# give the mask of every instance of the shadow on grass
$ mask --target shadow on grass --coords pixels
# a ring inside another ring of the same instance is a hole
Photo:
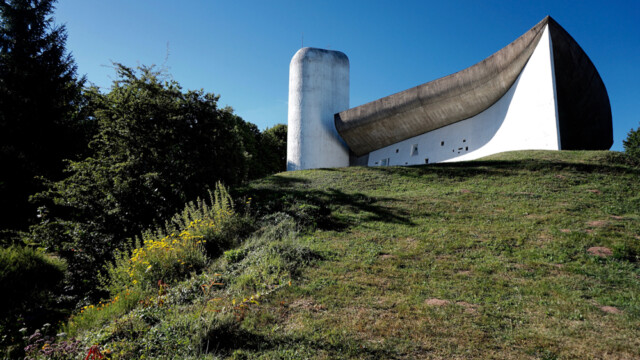
[[[360,341],[340,339],[339,341],[332,341],[328,339],[311,339],[292,336],[267,336],[242,329],[238,322],[230,322],[212,329],[202,341],[200,350],[204,353],[223,355],[230,355],[238,350],[249,352],[264,352],[274,350],[298,350],[302,347],[314,352],[324,350],[332,357],[361,357],[373,359],[388,359],[394,357],[387,349],[378,349],[363,345]]]
[[[346,193],[340,189],[330,188],[321,190],[312,188],[306,179],[293,177],[271,176],[260,181],[258,185],[237,190],[238,197],[251,198],[252,206],[258,216],[279,212],[286,212],[304,225],[312,224],[323,230],[342,230],[353,224],[344,217],[337,216],[335,212],[339,209],[364,214],[360,219],[364,221],[377,221],[409,225],[413,225],[407,214],[382,204],[397,201],[391,198],[367,196],[361,193]]]
[[[285,176],[275,175],[262,179],[236,191],[238,197],[252,198],[252,207],[257,217],[277,212],[284,212],[295,218],[302,225],[312,225],[320,229],[341,231],[353,224],[355,218],[349,216],[348,212],[359,214],[357,221],[374,221],[408,225],[413,225],[408,214],[390,204],[396,200],[390,197],[370,196],[360,193],[348,193],[339,188],[340,182],[334,187],[319,189],[317,185],[329,185],[317,179],[307,179],[303,175],[296,177],[294,172]],[[467,180],[477,177],[501,177],[522,176],[532,172],[551,175],[562,171],[640,176],[640,168],[629,166],[615,160],[598,162],[585,162],[557,159],[546,160],[533,158],[513,160],[486,160],[401,167],[369,167],[364,171],[411,181],[434,181],[434,177],[456,180]],[[353,170],[345,169],[321,169],[316,171],[343,171],[348,172]],[[350,181],[359,181],[356,177]],[[380,181],[387,181],[381,176]],[[363,171],[361,168],[352,171]]]
[[[513,176],[518,175],[523,171],[537,171],[553,173],[563,170],[568,170],[587,173],[625,174],[640,175],[640,169],[635,167],[616,162],[604,163],[590,163],[572,162],[557,160],[547,160],[531,159],[529,160],[485,160],[450,163],[443,163],[403,167],[370,167],[371,170],[391,175],[397,175],[412,178],[419,178],[428,174],[452,178],[467,178],[475,176]]]

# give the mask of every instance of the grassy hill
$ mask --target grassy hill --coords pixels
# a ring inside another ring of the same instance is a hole
[[[140,302],[125,313],[116,313],[82,325],[67,325],[68,334],[101,346],[113,359],[141,353],[150,358],[243,358],[484,359],[625,359],[640,358],[640,170],[621,161],[621,156],[607,152],[558,152],[528,151],[499,154],[479,161],[411,167],[342,168],[282,173],[253,183],[237,191],[236,197],[251,198],[251,206],[264,225],[257,235],[212,262],[206,271]]]

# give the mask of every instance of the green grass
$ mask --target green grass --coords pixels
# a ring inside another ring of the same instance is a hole
[[[397,358],[630,358],[640,357],[640,238],[640,170],[611,162],[616,159],[607,152],[533,152],[504,153],[475,162],[408,167],[328,169],[285,173],[251,185],[254,196],[290,196],[328,205],[332,213],[322,228],[305,237],[311,249],[332,254],[328,259],[305,271],[299,283],[275,302],[263,312],[279,314],[270,321],[247,327],[249,331],[271,337],[290,337],[312,349],[312,357]],[[613,249],[613,257],[603,259],[587,254],[588,247],[603,246]],[[621,314],[605,313],[600,306],[614,306]],[[429,299],[447,300],[447,305],[431,305]]]
[[[414,359],[581,359],[590,358],[627,359],[640,358],[640,169],[626,164],[616,153],[579,151],[573,152],[528,151],[499,154],[479,161],[409,167],[323,169],[283,173],[252,183],[238,193],[249,198],[259,215],[282,209],[300,223],[313,223],[315,230],[293,234],[290,225],[283,232],[278,229],[283,220],[266,219],[275,223],[261,235],[218,259],[208,272],[171,289],[165,306],[139,307],[114,324],[87,332],[87,336],[104,345],[120,341],[118,350],[134,352],[157,341],[154,357],[297,359],[301,358]],[[204,313],[200,283],[212,280],[214,271],[221,273],[226,285],[209,295],[221,299],[218,307],[228,306],[232,298],[264,293],[259,303],[240,310]],[[612,256],[603,259],[586,252],[595,245],[612,249]],[[127,330],[104,330],[117,326]],[[281,286],[290,278],[292,286]]]

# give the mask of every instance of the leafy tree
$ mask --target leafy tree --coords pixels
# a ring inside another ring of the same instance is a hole
[[[54,0],[0,0],[0,170],[0,201],[3,205],[0,215],[0,229],[25,229],[30,216],[35,219],[35,208],[28,203],[28,197],[40,188],[36,176],[55,178],[60,176],[63,166],[62,159],[71,158],[85,147],[83,130],[77,109],[82,102],[81,90],[85,78],[78,79],[73,58],[65,50],[66,34],[64,26],[55,26],[50,15],[54,8]]]
[[[267,174],[278,172],[286,171],[287,132],[287,126],[283,124],[278,124],[273,127],[267,129],[262,133],[261,142],[261,148],[266,167]]]
[[[95,288],[94,276],[105,261],[111,260],[113,250],[122,246],[128,238],[138,235],[145,229],[162,224],[188,201],[207,194],[208,188],[219,181],[232,185],[246,180],[248,160],[241,134],[247,124],[227,108],[217,108],[218,96],[200,91],[183,92],[178,83],[166,79],[165,75],[153,68],[143,67],[135,70],[116,63],[117,78],[108,94],[102,94],[96,89],[88,89],[87,94],[98,129],[91,143],[89,156],[79,161],[70,161],[66,169],[68,177],[60,181],[48,183],[48,189],[35,197],[39,204],[42,223],[32,229],[32,240],[43,243],[66,259],[72,276],[69,291],[79,294]]]
[[[254,124],[241,121],[236,126],[237,131],[241,137],[243,149],[247,158],[248,163],[246,177],[248,179],[255,179],[286,170],[286,125],[279,124],[262,132]]]
[[[622,142],[626,153],[633,158],[640,160],[640,127],[634,130],[632,128],[629,132],[626,139]]]

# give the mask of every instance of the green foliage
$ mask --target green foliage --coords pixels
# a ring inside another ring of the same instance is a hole
[[[236,131],[240,138],[245,153],[247,164],[245,177],[248,179],[255,179],[286,170],[286,155],[287,125],[279,124],[267,129],[261,133],[255,124],[248,123],[241,123],[236,127]]]
[[[297,278],[300,269],[317,259],[317,255],[297,239],[297,226],[287,214],[274,214],[258,222],[259,231],[237,248],[226,252],[247,255],[232,262],[226,261],[227,255],[213,263],[209,269],[181,280],[177,278],[154,288],[152,281],[155,277],[148,278],[149,287],[139,286],[143,280],[133,285],[130,277],[126,276],[123,284],[127,286],[109,300],[83,307],[80,312],[71,317],[63,329],[67,338],[79,337],[86,344],[98,344],[103,353],[109,353],[111,359],[126,359],[134,357],[159,358],[215,358],[233,353],[236,349],[261,346],[262,337],[246,331],[243,326],[244,319],[262,306],[262,301],[266,301],[289,286],[291,280]],[[172,221],[173,229],[191,225],[197,219],[219,219],[216,223],[225,223],[229,218],[224,213],[233,213],[232,200],[220,185],[210,204],[199,200],[191,204]],[[131,269],[130,264],[138,260],[127,259],[128,265],[121,265],[124,274]],[[177,251],[167,247],[166,253]]]
[[[28,196],[43,188],[35,178],[41,176],[57,179],[62,175],[63,159],[72,158],[82,152],[87,142],[87,129],[82,109],[85,104],[81,91],[85,78],[77,78],[75,61],[65,49],[66,33],[64,26],[55,26],[51,15],[56,0],[1,0],[0,7],[0,145],[0,202],[11,206],[3,206],[0,215],[0,229],[26,230],[26,225],[35,220],[35,207],[28,203]]]
[[[205,248],[206,244],[215,243],[208,248],[225,249],[231,246],[233,237],[229,235],[229,224],[236,222],[237,215],[233,207],[233,201],[223,185],[218,183],[214,192],[209,194],[209,202],[199,199],[186,205],[184,210],[175,216],[165,229],[158,229],[154,232],[148,231],[143,234],[142,241],[136,241],[135,246],[131,251],[117,251],[115,263],[107,265],[108,276],[104,281],[112,296],[134,289],[138,289],[143,292],[172,284],[187,277],[189,273],[201,271],[208,262]]]
[[[256,158],[255,165],[258,172],[251,178],[259,178],[277,172],[286,171],[287,132],[287,125],[282,124],[278,124],[263,131],[260,137],[260,148]]]
[[[627,139],[623,140],[623,145],[626,153],[630,156],[640,162],[640,127],[634,130],[632,128],[627,135]]]
[[[24,309],[25,302],[37,300],[45,296],[59,284],[63,277],[65,265],[61,260],[43,254],[39,251],[26,247],[12,246],[7,248],[0,248],[0,286],[3,290],[3,294],[0,298],[1,303],[0,310],[0,317],[5,318],[11,313]]]
[[[27,247],[11,246],[7,248],[0,248],[0,288],[2,292],[0,299],[0,332],[3,336],[0,340],[0,352],[12,344],[20,344],[21,335],[16,331],[23,327],[33,329],[45,322],[59,320],[62,316],[56,309],[56,298],[61,292],[60,286],[64,275],[65,265],[63,261],[43,254],[39,251]]]
[[[172,232],[178,233],[182,230],[193,226],[194,222],[199,224],[197,232],[205,239],[204,246],[209,257],[214,258],[220,255],[225,250],[238,245],[247,235],[253,231],[254,227],[251,223],[251,219],[244,215],[237,214],[234,208],[234,202],[227,190],[222,184],[218,183],[214,192],[209,192],[209,202],[199,198],[194,202],[189,202],[182,212],[178,213],[165,225],[167,233]]]
[[[48,189],[34,198],[41,206],[41,224],[33,228],[32,237],[68,260],[72,275],[71,282],[76,293],[85,293],[96,286],[90,281],[103,264],[111,259],[114,250],[122,248],[126,239],[138,235],[145,229],[161,224],[189,200],[205,194],[210,184],[220,181],[230,185],[246,180],[247,162],[238,129],[246,125],[244,121],[226,109],[217,108],[218,96],[200,91],[183,91],[175,81],[166,81],[163,73],[147,67],[135,70],[116,63],[117,77],[109,94],[100,94],[97,89],[89,89],[87,93],[94,110],[93,115],[99,131],[90,144],[91,156],[79,161],[70,161],[66,170],[69,176],[61,181],[48,183]]]

